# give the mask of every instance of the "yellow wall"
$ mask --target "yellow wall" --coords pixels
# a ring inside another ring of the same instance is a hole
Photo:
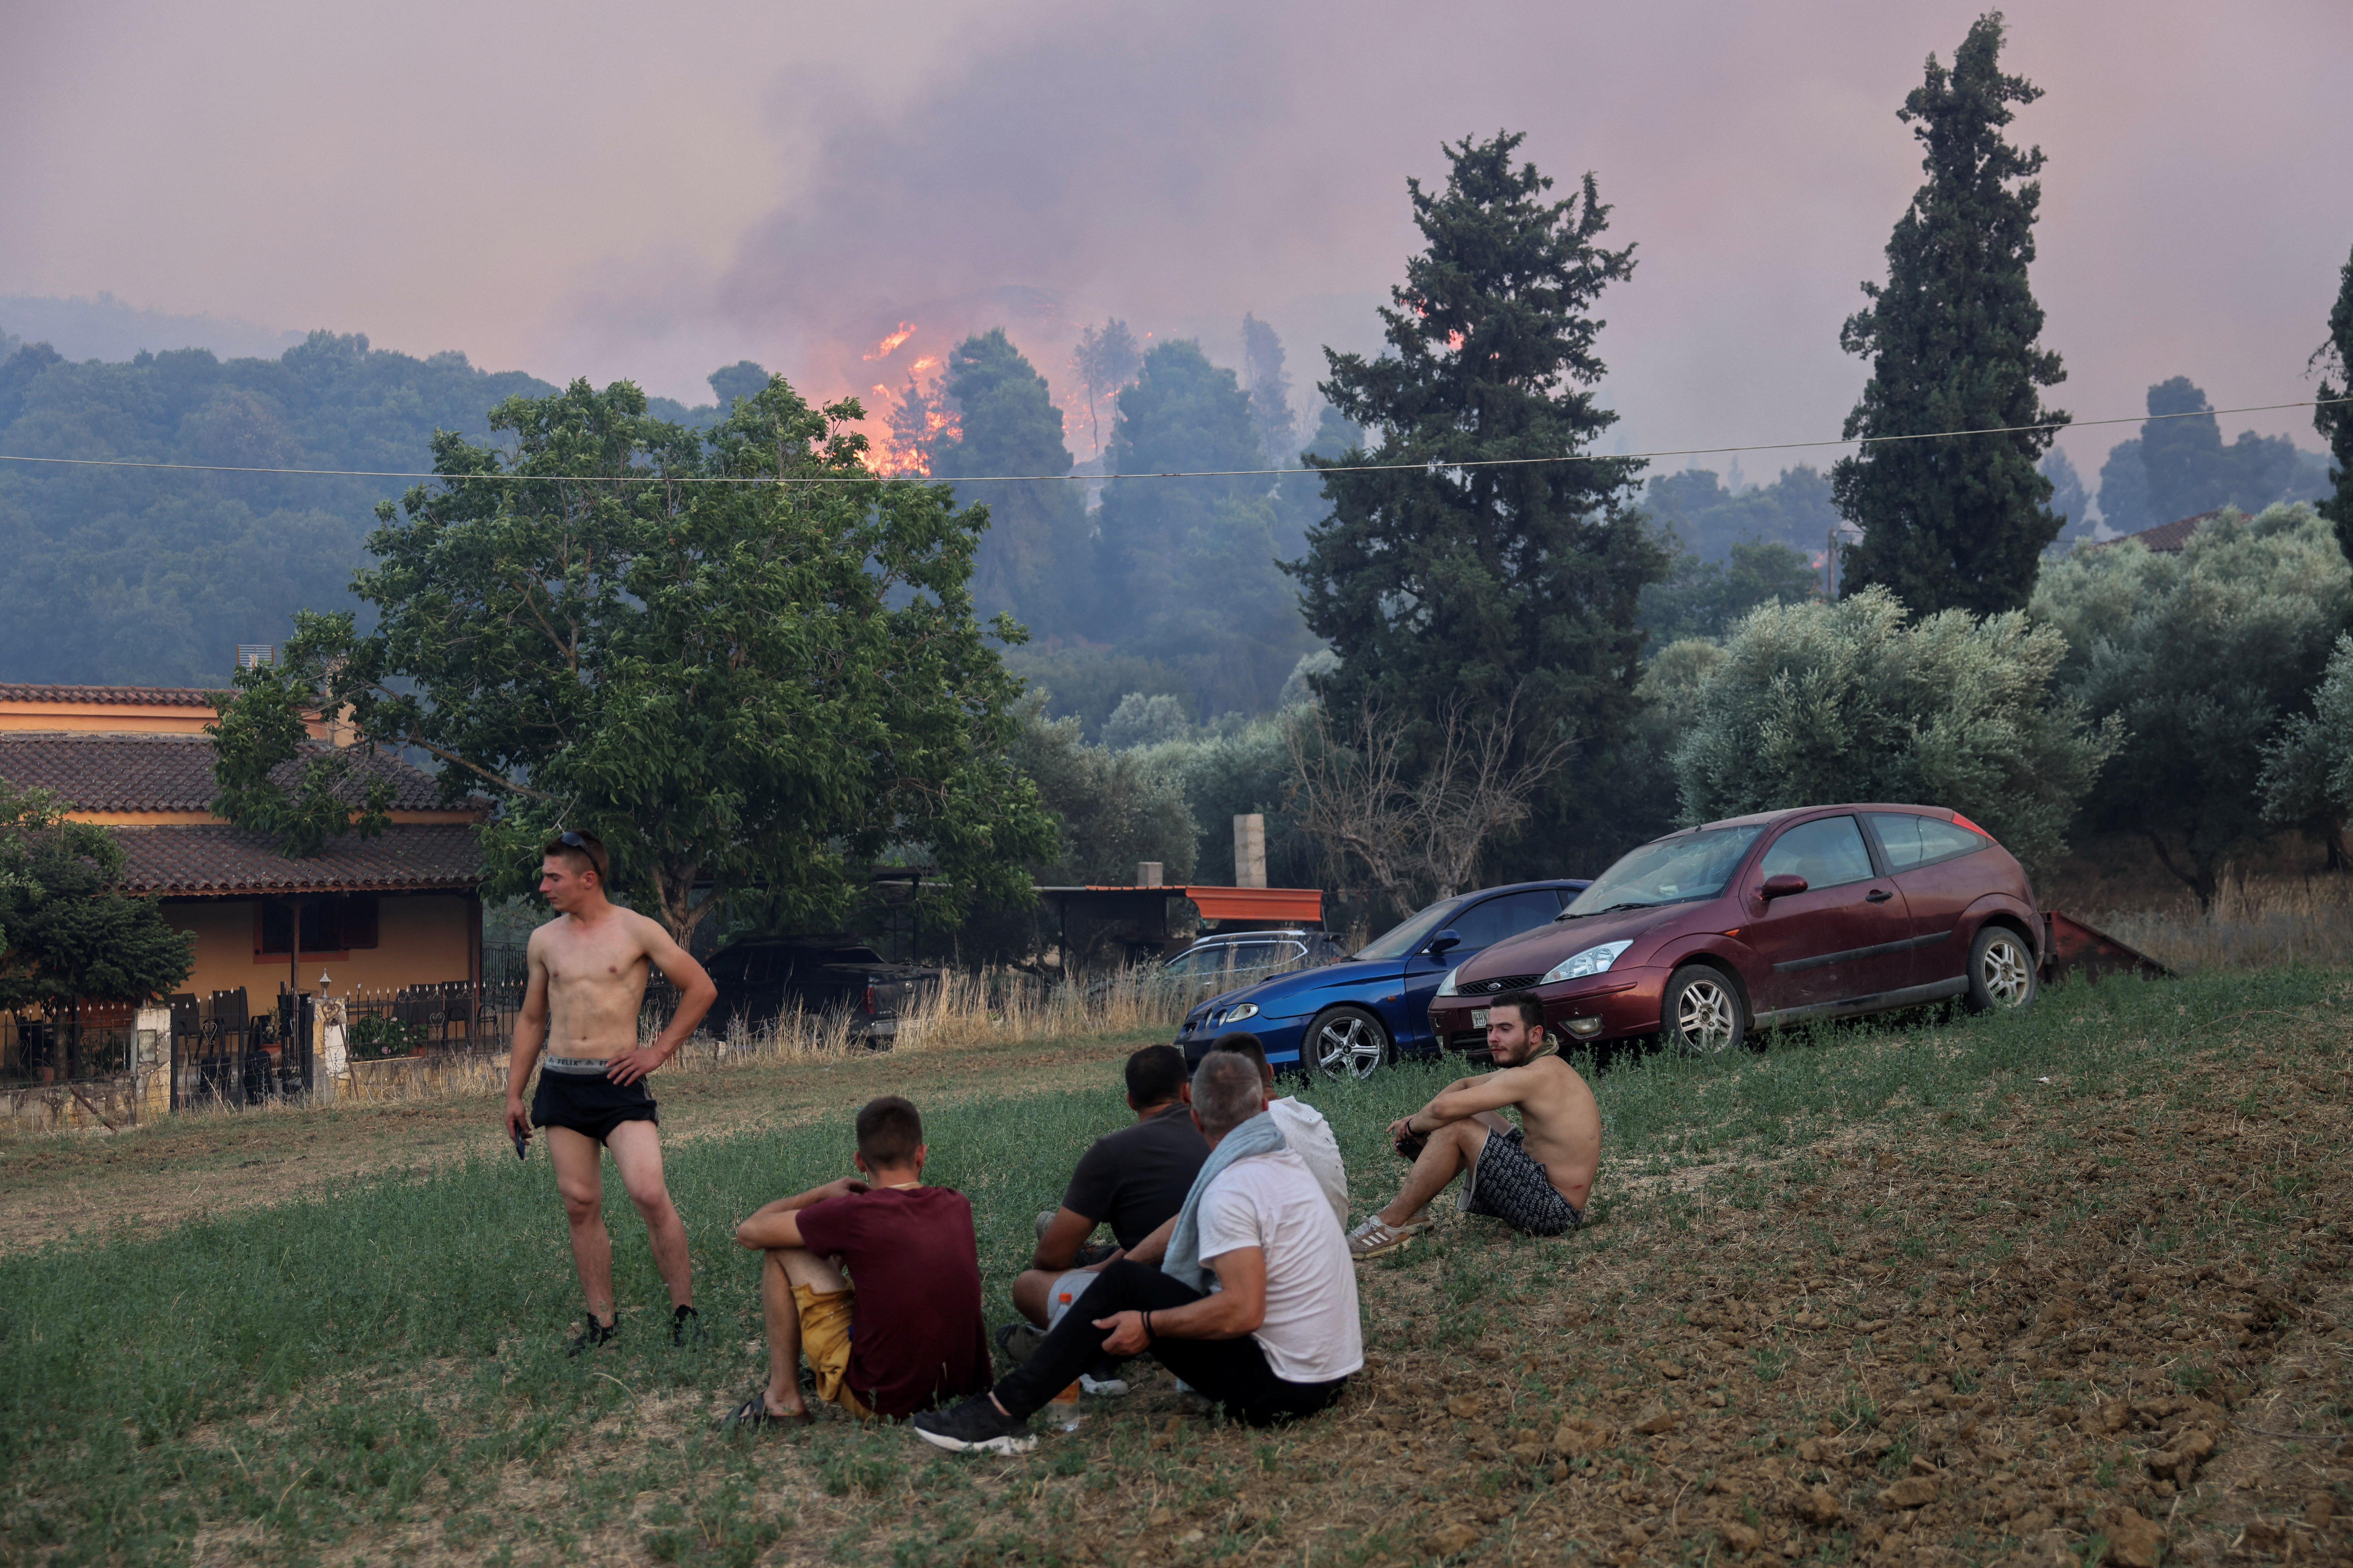
[[[355,989],[387,990],[408,985],[469,980],[469,900],[461,894],[378,895],[378,946],[322,963],[307,953],[301,963],[303,989],[315,992],[323,967],[332,994],[349,996]],[[289,955],[279,953],[262,960],[255,952],[255,903],[252,900],[165,900],[164,915],[175,928],[196,933],[195,968],[181,990],[199,995],[244,986],[251,1000],[276,995],[290,973]]]

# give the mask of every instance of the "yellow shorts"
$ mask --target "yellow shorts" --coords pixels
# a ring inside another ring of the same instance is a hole
[[[847,1385],[851,1349],[851,1324],[854,1290],[820,1291],[802,1283],[791,1287],[800,1328],[802,1354],[815,1374],[817,1396],[862,1418],[873,1414]]]

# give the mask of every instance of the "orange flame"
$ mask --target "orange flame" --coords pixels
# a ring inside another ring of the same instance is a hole
[[[902,320],[895,331],[881,340],[874,352],[864,355],[864,359],[871,362],[887,357],[903,344],[917,331],[916,324]]]
[[[919,359],[911,365],[910,374],[918,374],[937,368],[941,362],[936,356],[928,355]]]

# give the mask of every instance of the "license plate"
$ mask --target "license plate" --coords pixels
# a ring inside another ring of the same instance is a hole
[[[1487,1026],[1488,1016],[1488,1009],[1474,1009],[1471,1016],[1471,1026],[1475,1029],[1483,1029]]]

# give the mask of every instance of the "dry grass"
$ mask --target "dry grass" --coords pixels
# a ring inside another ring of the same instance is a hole
[[[2116,909],[2094,919],[2094,925],[2179,971],[2253,968],[2298,963],[2335,965],[2353,951],[2353,879],[2338,876],[2295,877],[2259,876],[2234,870],[2224,874],[2213,906],[2202,911],[2187,893],[2172,901],[2129,910]]]

